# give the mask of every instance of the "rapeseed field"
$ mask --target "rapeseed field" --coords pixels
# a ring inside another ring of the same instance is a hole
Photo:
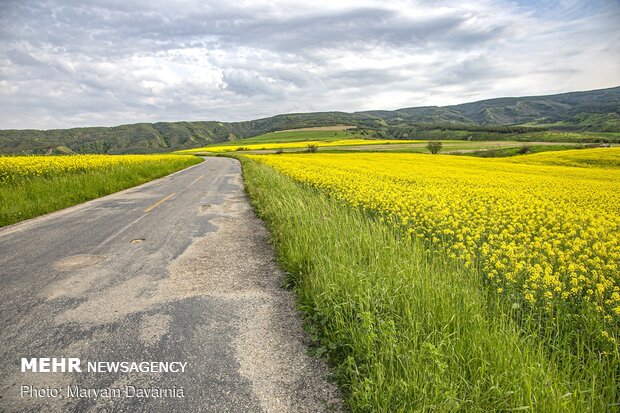
[[[0,156],[0,184],[7,184],[17,182],[25,179],[48,178],[88,171],[109,169],[118,166],[131,166],[162,163],[182,159],[174,155],[75,155],[71,156]]]
[[[559,311],[586,312],[600,324],[600,339],[615,348],[620,320],[620,194],[620,149],[593,149],[534,155],[507,159],[488,159],[416,154],[355,154],[253,155],[249,158],[270,166],[300,182],[322,189],[351,205],[381,213],[389,221],[403,227],[409,236],[417,237],[442,248],[452,257],[480,270],[496,293],[509,299],[514,305],[545,312],[552,320]]]
[[[319,147],[355,146],[366,145],[395,144],[412,143],[423,143],[426,141],[396,140],[366,139],[342,139],[333,141],[319,140],[313,140],[294,142],[270,143],[252,143],[244,144],[241,142],[238,144],[230,144],[210,146],[206,147],[179,151],[176,153],[183,154],[188,154],[202,152],[223,152],[255,150],[300,149],[306,148],[310,145],[315,145]]]
[[[11,224],[118,191],[165,175],[188,166],[201,162],[200,158],[193,156],[165,155],[72,155],[68,156],[0,156],[0,226]]]
[[[310,332],[317,341],[317,353],[329,357],[348,405],[353,412],[475,411],[594,412],[616,411],[619,405],[620,355],[618,343],[618,226],[619,192],[618,149],[583,150],[499,159],[486,159],[420,154],[314,154],[241,156],[247,190],[257,211],[270,228],[279,261],[287,274],[287,284],[295,289]]]

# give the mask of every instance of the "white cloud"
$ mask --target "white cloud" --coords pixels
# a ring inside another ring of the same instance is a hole
[[[615,23],[620,20],[620,7],[617,2],[547,1],[347,1],[293,2],[289,1],[237,2],[186,0],[182,2],[92,0],[0,2],[0,128],[49,128],[169,120],[244,120],[292,111],[391,109],[408,106],[451,104],[497,96],[542,94],[620,85],[620,31]]]

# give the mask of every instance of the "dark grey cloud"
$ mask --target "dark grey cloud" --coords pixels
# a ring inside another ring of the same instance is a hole
[[[357,110],[451,103],[492,96],[545,93],[619,85],[620,81],[620,32],[615,24],[620,18],[620,7],[617,2],[598,3],[568,0],[548,2],[487,0],[477,1],[321,1],[310,3],[279,1],[179,1],[27,1],[0,1],[0,128],[42,128],[144,121],[210,119],[233,120],[248,119],[290,111]]]

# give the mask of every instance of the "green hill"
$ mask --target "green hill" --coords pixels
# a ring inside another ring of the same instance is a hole
[[[226,122],[208,121],[143,123],[117,126],[46,130],[0,130],[0,154],[91,153],[138,153],[161,152],[197,147],[255,136],[274,131],[298,128],[342,124],[358,126],[372,136],[382,137],[415,138],[411,133],[425,130],[422,136],[448,136],[478,139],[502,139],[503,134],[513,134],[536,132],[550,140],[555,136],[542,130],[604,132],[614,140],[620,139],[620,87],[607,89],[543,96],[493,99],[443,107],[412,107],[392,111],[328,112],[285,114],[256,120],[240,122]],[[585,140],[596,140],[596,136],[585,135]]]
[[[544,96],[499,98],[443,107],[419,107],[405,108],[393,111],[370,111],[361,113],[379,117],[390,123],[464,124],[472,124],[492,126],[517,125],[524,125],[550,127],[556,129],[579,130],[589,130],[603,132],[620,132],[620,87],[606,89]]]

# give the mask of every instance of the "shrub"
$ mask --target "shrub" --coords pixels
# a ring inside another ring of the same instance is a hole
[[[530,150],[532,149],[531,145],[522,145],[519,149],[518,153],[524,155],[522,154],[526,154],[532,151]]]
[[[308,149],[307,151],[311,153],[315,153],[318,152],[318,144],[310,144],[308,145]]]
[[[442,142],[440,141],[429,141],[427,145],[428,150],[433,154],[437,154],[441,149],[442,147]]]

